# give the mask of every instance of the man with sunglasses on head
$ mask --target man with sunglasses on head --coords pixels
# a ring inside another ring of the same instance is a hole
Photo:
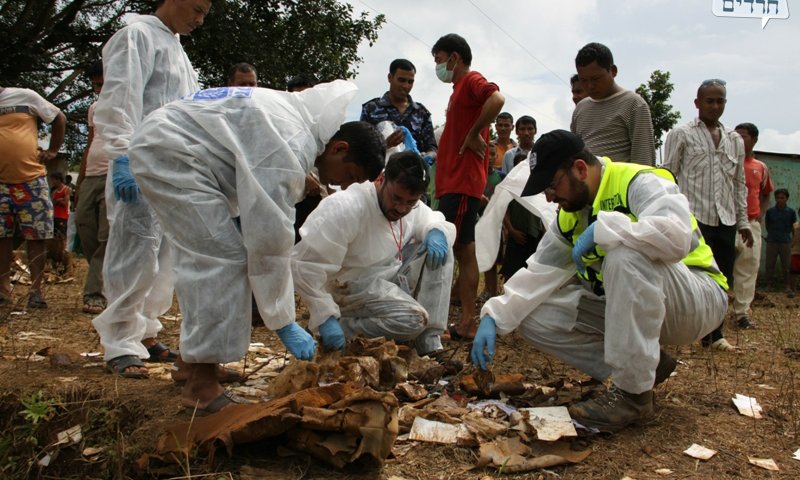
[[[376,181],[351,185],[348,189],[325,198],[300,229],[302,239],[292,251],[292,274],[295,288],[310,311],[309,329],[319,332],[324,348],[331,350],[343,349],[348,339],[358,335],[370,338],[381,337],[411,344],[421,356],[442,350],[440,336],[446,328],[453,266],[452,246],[456,236],[455,226],[445,220],[443,213],[433,211],[420,200],[429,183],[427,166],[418,154],[406,151],[391,156],[382,175]]]
[[[718,79],[711,79],[700,83],[694,103],[698,111],[698,118],[673,129],[667,136],[665,143],[664,167],[673,173],[687,198],[700,227],[703,237],[713,252],[716,262],[732,288],[734,280],[733,270],[736,253],[736,239],[737,231],[746,247],[751,248],[754,242],[747,213],[747,190],[744,172],[744,160],[745,152],[743,140],[735,130],[725,128],[719,120],[724,111],[726,103],[726,81]],[[731,351],[735,349],[724,337],[722,320],[715,330],[702,340],[703,346],[722,351]]]
[[[687,201],[668,170],[596,157],[587,150],[582,139],[574,133],[558,130],[543,135],[535,144],[531,156],[532,171],[522,196],[545,193],[548,201],[559,204],[557,216],[526,265],[505,283],[504,295],[490,299],[482,308],[482,317],[471,351],[472,362],[486,370],[494,357],[496,334],[506,335],[516,330],[527,342],[601,381],[611,376],[612,384],[601,396],[570,406],[570,415],[582,425],[610,432],[653,418],[653,388],[668,378],[677,362],[659,347],[663,344],[692,344],[719,324],[727,308],[725,277],[718,271],[711,252],[702,239]]]

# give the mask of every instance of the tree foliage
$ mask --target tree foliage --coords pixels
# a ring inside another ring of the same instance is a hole
[[[215,0],[203,26],[182,42],[205,87],[222,84],[230,67],[239,62],[249,62],[257,68],[261,85],[283,89],[289,76],[299,73],[311,74],[322,80],[353,77],[356,72],[355,66],[361,61],[356,49],[363,40],[372,45],[384,20],[380,15],[371,19],[364,13],[354,18],[352,6],[333,0]],[[72,161],[79,159],[85,140],[86,111],[93,98],[89,81],[83,74],[101,55],[102,47],[115,31],[122,27],[125,14],[153,12],[158,1],[152,0],[0,0],[0,85],[22,87],[35,90],[64,111],[69,121],[65,150],[70,152]]]
[[[662,138],[665,132],[669,131],[677,122],[680,117],[680,112],[672,112],[673,107],[668,102],[671,95],[674,89],[674,85],[669,81],[671,73],[655,70],[651,75],[647,84],[642,84],[635,90],[646,102],[649,106],[651,114],[655,139],[655,145],[658,150],[663,143]]]
[[[365,13],[354,19],[352,6],[333,0],[261,0],[214,2],[203,26],[184,41],[185,48],[194,65],[201,72],[201,82],[206,86],[224,84],[229,68],[238,62],[248,62],[256,67],[260,85],[284,90],[288,78],[299,73],[310,74],[323,81],[353,77],[356,73],[355,65],[361,60],[357,53],[358,44],[364,39],[371,45],[377,38],[378,29],[383,21],[383,15],[370,20]]]

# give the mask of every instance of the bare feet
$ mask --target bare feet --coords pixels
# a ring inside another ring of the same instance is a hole
[[[217,399],[221,397],[225,391],[221,385],[217,380],[216,375],[217,364],[205,364],[197,363],[195,364],[188,364],[190,373],[189,377],[181,392],[181,404],[185,407],[192,409],[196,408],[198,411],[205,410]]]

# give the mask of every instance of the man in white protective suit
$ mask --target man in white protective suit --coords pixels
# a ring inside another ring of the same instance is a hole
[[[103,48],[104,85],[96,107],[94,119],[97,137],[107,158],[111,159],[107,178],[106,203],[110,230],[103,266],[103,284],[108,306],[92,323],[99,334],[107,366],[110,371],[128,378],[147,378],[147,370],[141,360],[173,363],[179,355],[155,339],[162,326],[157,317],[171,307],[174,283],[169,245],[163,241],[162,229],[146,199],[141,198],[129,168],[127,155],[131,137],[145,116],[165,104],[200,89],[197,76],[180,43],[179,35],[187,35],[201,25],[211,6],[211,0],[164,0],[153,15],[136,16],[113,36]]]
[[[653,387],[668,378],[677,363],[659,347],[663,344],[691,344],[719,325],[727,309],[726,278],[721,274],[690,210],[687,199],[679,190],[670,171],[632,163],[617,163],[606,157],[599,159],[586,150],[580,136],[560,129],[543,135],[534,145],[530,161],[533,166],[522,196],[544,193],[549,201],[559,204],[558,215],[527,264],[506,282],[504,295],[490,299],[482,308],[482,317],[471,354],[472,362],[486,370],[493,359],[496,333],[504,335],[516,330],[527,342],[601,381],[610,376],[614,385],[598,397],[570,406],[570,413],[580,424],[611,432],[653,417]]]
[[[456,233],[454,225],[446,221],[442,213],[433,211],[419,200],[429,184],[428,167],[417,153],[407,151],[394,154],[388,160],[385,171],[377,181],[358,184],[324,199],[300,229],[302,239],[292,250],[292,272],[295,288],[310,311],[309,329],[319,332],[324,348],[342,349],[350,338],[360,335],[370,338],[382,337],[412,344],[420,355],[433,354],[442,349],[440,335],[446,329],[453,267],[452,247]]]
[[[181,394],[182,405],[210,413],[242,400],[222,388],[217,374],[218,364],[239,360],[248,351],[253,295],[266,326],[275,332],[293,356],[306,360],[315,356],[316,341],[295,322],[295,307],[289,258],[294,241],[294,205],[303,199],[306,173],[316,165],[322,184],[347,185],[376,178],[382,169],[385,150],[383,139],[369,123],[351,122],[341,125],[348,104],[357,90],[354,84],[340,80],[295,93],[248,87],[224,87],[200,91],[160,108],[145,119],[131,142],[131,167],[141,191],[155,211],[173,248],[177,291],[182,314],[180,349],[189,374]]]

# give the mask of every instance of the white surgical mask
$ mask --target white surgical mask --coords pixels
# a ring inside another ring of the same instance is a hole
[[[440,81],[447,83],[451,83],[453,78],[454,70],[447,70],[447,65],[451,57],[448,57],[447,61],[437,64],[436,65],[436,74]]]

